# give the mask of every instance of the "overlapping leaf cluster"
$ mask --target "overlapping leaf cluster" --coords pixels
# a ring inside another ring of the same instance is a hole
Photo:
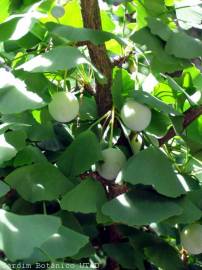
[[[17,262],[35,264],[36,262],[71,263],[78,269],[81,262],[88,262],[90,270],[98,263],[101,269],[108,265],[110,258],[122,269],[163,269],[168,270],[179,269],[201,269],[202,259],[201,255],[183,258],[179,235],[184,226],[201,221],[202,213],[202,116],[193,119],[185,130],[186,112],[201,110],[202,80],[201,66],[202,48],[201,34],[202,6],[200,1],[192,1],[164,0],[100,1],[103,31],[83,28],[80,4],[77,0],[64,1],[65,15],[57,21],[51,14],[51,9],[57,1],[52,0],[36,1],[17,1],[3,0],[0,4],[0,59],[0,201],[0,245],[2,264]],[[88,89],[94,89],[96,80],[103,84],[107,80],[92,63],[86,45],[89,41],[96,45],[105,44],[111,61],[114,65],[112,86],[110,90],[117,118],[113,131],[113,146],[121,147],[128,160],[122,171],[122,181],[120,186],[113,183],[108,183],[95,172],[95,164],[103,160],[102,149],[106,148],[110,139],[109,122],[99,121],[98,110],[94,96]],[[148,128],[139,134],[143,141],[139,149],[133,153],[132,138],[138,135],[125,128],[119,117],[120,110],[127,98],[134,98],[138,102],[146,104],[152,111],[152,120]],[[54,93],[64,89],[75,92],[79,100],[80,110],[78,118],[69,123],[57,123],[48,112],[48,105]],[[169,140],[162,140],[173,127],[176,134]]]

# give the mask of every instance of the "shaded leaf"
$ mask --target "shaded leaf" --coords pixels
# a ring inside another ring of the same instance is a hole
[[[64,258],[69,257],[71,257],[77,254],[81,248],[87,245],[88,241],[89,241],[88,237],[82,234],[68,228],[64,226],[61,226],[58,231],[59,232],[55,233],[46,240],[39,249],[35,249],[33,253],[30,257],[29,259],[33,262],[41,261],[45,261],[49,260],[50,257],[54,259]]]
[[[171,88],[177,92],[179,92],[183,94],[187,99],[191,105],[197,105],[194,101],[181,86],[172,78],[168,76],[167,77],[168,83]]]
[[[182,213],[182,208],[176,203],[170,199],[157,194],[155,192],[143,190],[134,190],[124,194],[120,195],[114,199],[104,204],[102,210],[104,214],[109,216],[114,222],[120,222],[127,225],[131,226],[140,225],[148,225],[153,222],[157,223],[167,219],[172,216],[179,215]]]
[[[149,17],[148,19],[147,17],[148,22],[148,26],[150,29],[152,34],[154,34],[158,36],[165,41],[167,41],[172,33],[171,29],[158,18]]]
[[[20,166],[29,165],[33,163],[41,163],[47,161],[46,157],[42,153],[38,148],[31,145],[29,145],[25,147],[25,148],[18,152],[14,160],[14,166],[16,167]]]
[[[83,98],[79,100],[79,105],[80,103],[79,110],[79,116],[81,120],[89,120],[96,119],[98,117],[97,106],[94,98],[92,98],[84,96]]]
[[[78,135],[71,145],[69,146],[61,156],[57,164],[64,174],[68,176],[71,175],[71,176],[78,175],[90,169],[92,165],[96,163],[97,161],[102,160],[101,147],[98,140],[96,136],[93,132],[87,130]]]
[[[66,227],[62,226],[57,233],[57,235],[52,235],[41,247],[42,251],[43,250],[53,258],[59,258],[70,257],[76,255],[81,248],[85,246],[88,242],[88,237],[84,235],[74,231]]]
[[[72,212],[91,213],[96,213],[99,208],[101,207],[104,202],[106,202],[106,197],[105,192],[101,184],[91,179],[86,179],[82,181],[82,182],[69,192],[64,195],[61,202],[61,208]]]
[[[122,110],[121,109],[127,97],[132,96],[132,95],[134,91],[134,86],[135,88],[134,82],[131,78],[129,73],[126,70],[122,69],[115,69],[114,72],[114,77],[112,87],[112,96],[114,105],[115,105],[118,110]]]
[[[202,56],[202,43],[200,40],[188,35],[184,32],[180,31],[176,32],[174,32],[169,38],[168,40],[165,48],[166,52],[180,58],[189,59],[196,58]]]
[[[147,129],[147,133],[148,132],[153,135],[159,138],[159,137],[163,137],[166,133],[168,129],[168,128],[171,124],[171,121],[170,121],[168,116],[162,113],[153,110],[152,113],[152,117],[151,122]]]
[[[202,142],[201,143],[202,133],[202,116],[200,116],[196,119],[187,127],[186,132],[186,136],[187,138],[192,140],[198,144],[201,144]]]
[[[151,147],[146,149],[131,157],[128,161],[123,171],[123,179],[128,182],[134,185],[138,184],[151,185],[160,193],[167,196],[172,197],[176,197],[181,195],[185,193],[183,186],[180,182],[175,173],[171,162],[166,155],[156,148]],[[147,165],[146,170],[142,163]]]
[[[27,134],[26,133],[24,130],[17,130],[15,131],[10,131],[6,133],[5,133],[4,137],[5,136],[7,142],[13,146],[18,150],[19,150],[23,149],[26,145]]]
[[[0,181],[0,198],[7,194],[10,190],[9,186],[2,181]]]
[[[136,269],[136,260],[135,252],[132,247],[129,243],[118,243],[114,244],[107,244],[103,245],[103,248],[107,255],[112,258],[117,262],[123,267],[129,269]]]
[[[173,72],[178,70],[182,70],[182,69],[189,64],[186,61],[179,59],[173,56],[168,54],[164,49],[164,45],[162,40],[157,37],[157,36],[153,35],[147,27],[145,27],[136,32],[130,37],[133,42],[146,46],[150,51],[151,49],[153,53],[153,57],[151,62],[151,66],[154,71],[159,72]]]
[[[191,200],[186,197],[179,199],[178,202],[179,206],[182,207],[183,211],[181,215],[174,217],[170,218],[168,221],[169,223],[174,224],[180,224],[178,223],[185,224],[189,224],[193,223],[201,218],[202,214],[201,208],[200,210]]]
[[[165,270],[173,270],[173,268],[175,269],[184,270],[186,269],[182,261],[181,260],[179,255],[177,251],[175,248],[162,241],[162,242],[159,243],[145,248],[145,253],[149,260],[157,266],[160,267]]]

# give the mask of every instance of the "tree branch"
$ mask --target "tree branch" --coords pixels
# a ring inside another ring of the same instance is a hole
[[[192,108],[188,109],[185,113],[183,124],[183,129],[185,129],[196,119],[201,115],[202,115],[202,106],[201,106],[197,108]],[[170,128],[165,136],[159,139],[159,145],[161,146],[167,142],[176,135],[176,133],[173,127],[171,128]]]
[[[93,64],[107,79],[107,83],[101,84],[96,78],[96,95],[95,95],[97,106],[98,104],[98,110],[101,115],[107,112],[111,108],[112,104],[111,91],[110,92],[112,80],[112,65],[108,56],[105,45],[95,45],[88,41],[87,44],[91,60]],[[84,26],[85,28],[89,28],[93,29],[102,30],[101,21],[100,11],[98,3],[98,0],[81,0],[81,8]]]

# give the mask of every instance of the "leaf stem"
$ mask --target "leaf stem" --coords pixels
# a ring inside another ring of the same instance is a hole
[[[89,130],[93,128],[93,127],[99,123],[104,119],[110,115],[111,113],[111,111],[109,111],[106,113],[94,122],[88,129]]]
[[[63,87],[64,91],[68,91],[67,87],[66,86],[67,72],[67,68],[64,73],[64,83]]]
[[[55,260],[46,252],[46,251],[39,247],[38,249],[49,259],[52,264]]]
[[[115,115],[115,109],[113,105],[111,113],[110,129],[110,134],[109,145],[110,149],[113,145],[113,137],[114,129]]]
[[[44,215],[47,215],[46,203],[47,202],[43,201],[43,211]]]

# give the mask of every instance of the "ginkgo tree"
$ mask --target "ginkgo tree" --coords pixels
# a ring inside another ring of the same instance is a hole
[[[31,269],[94,269],[117,270],[121,269],[142,270],[202,270],[202,73],[202,25],[202,5],[201,0],[0,0],[0,207],[0,270]]]

